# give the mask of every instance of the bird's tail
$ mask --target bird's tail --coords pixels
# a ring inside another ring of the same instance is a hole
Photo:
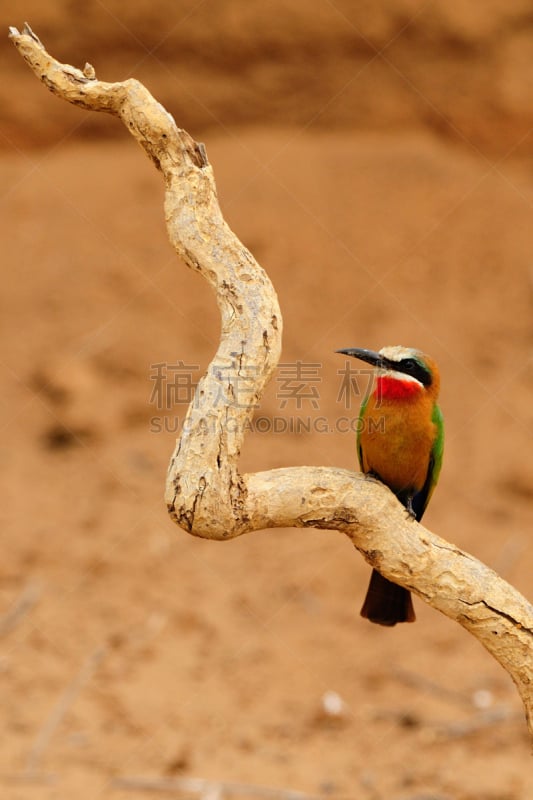
[[[386,626],[392,626],[400,622],[414,622],[416,618],[413,608],[410,591],[388,580],[374,569],[372,573],[366,597],[361,610],[360,614],[374,623]]]

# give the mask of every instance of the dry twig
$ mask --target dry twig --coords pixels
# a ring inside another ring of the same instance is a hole
[[[61,695],[39,731],[27,757],[25,766],[24,777],[38,775],[43,756],[52,738],[69,709],[71,708],[84,686],[89,682],[105,653],[104,648],[99,648],[87,657],[80,670]]]
[[[201,800],[209,800],[228,796],[264,798],[266,800],[320,800],[315,796],[309,795],[299,791],[237,782],[223,781],[216,781],[200,778],[165,778],[157,777],[153,778],[136,776],[125,776],[114,779],[111,784],[113,788],[126,790],[171,793],[177,792],[191,794],[200,796]]]
[[[4,637],[12,631],[33,608],[36,604],[39,598],[41,592],[40,588],[37,584],[30,582],[24,588],[12,606],[0,619],[0,637]]]
[[[194,141],[136,79],[111,84],[97,80],[90,64],[83,71],[54,60],[26,24],[21,34],[15,27],[10,30],[10,38],[34,73],[56,95],[87,110],[106,111],[120,118],[164,176],[166,188],[165,209],[169,239],[186,264],[207,279],[216,295],[222,319],[220,346],[200,383],[169,466],[166,495],[170,516],[184,531],[207,539],[226,540],[254,530],[278,527],[308,527],[337,530],[347,535],[368,562],[388,578],[405,587],[471,632],[513,677],[524,703],[529,729],[533,736],[533,609],[527,600],[488,567],[405,516],[403,507],[386,487],[347,470],[317,467],[295,467],[243,475],[237,469],[241,445],[258,400],[280,356],[282,320],[276,294],[267,275],[226,224],[218,204],[214,177],[203,146]]]
[[[472,696],[466,692],[450,689],[427,677],[406,669],[400,668],[395,668],[392,672],[393,677],[407,686],[409,686],[433,695],[447,701],[463,706],[472,707]]]
[[[443,740],[466,737],[492,726],[509,721],[516,721],[518,717],[516,710],[506,706],[502,706],[472,714],[465,719],[449,720],[424,719],[409,709],[380,709],[371,714],[374,720],[392,720],[399,726],[406,729],[421,730],[428,733],[431,739]]]
[[[517,716],[517,711],[506,706],[502,706],[480,712],[466,719],[446,722],[435,722],[431,726],[437,738],[442,739],[451,739],[460,738],[472,735],[486,728],[511,720],[516,720]]]

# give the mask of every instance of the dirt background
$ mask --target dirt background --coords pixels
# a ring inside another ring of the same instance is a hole
[[[112,784],[118,776],[196,777],[299,789],[322,797],[382,800],[531,800],[533,768],[520,702],[507,675],[464,630],[417,600],[418,623],[386,631],[358,617],[370,570],[344,537],[333,532],[272,530],[222,544],[193,539],[171,526],[162,501],[165,471],[184,404],[162,409],[151,403],[153,364],[185,362],[196,380],[217,347],[218,313],[207,286],[177,261],[165,237],[160,177],[117,121],[66,105],[43,89],[5,38],[0,46],[2,303],[2,557],[0,565],[1,797],[13,800],[65,798],[125,800],[137,795]],[[430,352],[440,364],[447,437],[443,475],[427,515],[427,526],[484,560],[530,597],[533,554],[532,362],[533,22],[530,0],[436,0],[269,2],[90,2],[22,0],[15,11],[2,3],[3,27],[28,20],[53,54],[64,62],[92,63],[101,79],[140,78],[196,138],[206,142],[226,219],[267,270],[279,292],[285,323],[283,362],[310,364],[319,402],[282,398],[283,382],[272,382],[259,413],[273,425],[294,417],[325,418],[332,432],[249,434],[242,458],[246,471],[293,464],[356,466],[354,434],[335,431],[337,419],[358,414],[338,400],[343,360],[332,351],[347,346],[415,345]],[[342,713],[327,713],[332,696]]]

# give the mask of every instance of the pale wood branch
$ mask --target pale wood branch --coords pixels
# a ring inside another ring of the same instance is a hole
[[[215,291],[222,319],[221,344],[198,388],[170,463],[165,494],[171,518],[184,530],[196,536],[223,541],[254,530],[283,526],[335,529],[347,535],[369,564],[469,630],[512,676],[524,703],[529,730],[533,736],[533,608],[527,600],[487,566],[408,518],[393,494],[385,487],[358,474],[335,468],[297,467],[243,475],[238,470],[239,453],[253,410],[280,357],[282,320],[276,294],[266,274],[226,224],[218,204],[214,177],[203,147],[177,126],[172,117],[135,79],[112,84],[98,81],[90,64],[80,70],[53,60],[27,25],[21,33],[10,28],[11,39],[34,72],[54,94],[85,109],[106,111],[119,117],[165,177],[165,213],[170,241],[187,265],[203,275]]]

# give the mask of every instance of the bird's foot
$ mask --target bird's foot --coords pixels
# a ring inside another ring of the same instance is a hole
[[[416,520],[416,513],[413,508],[412,503],[412,497],[408,497],[407,502],[405,508],[406,508],[407,518],[408,519]]]

